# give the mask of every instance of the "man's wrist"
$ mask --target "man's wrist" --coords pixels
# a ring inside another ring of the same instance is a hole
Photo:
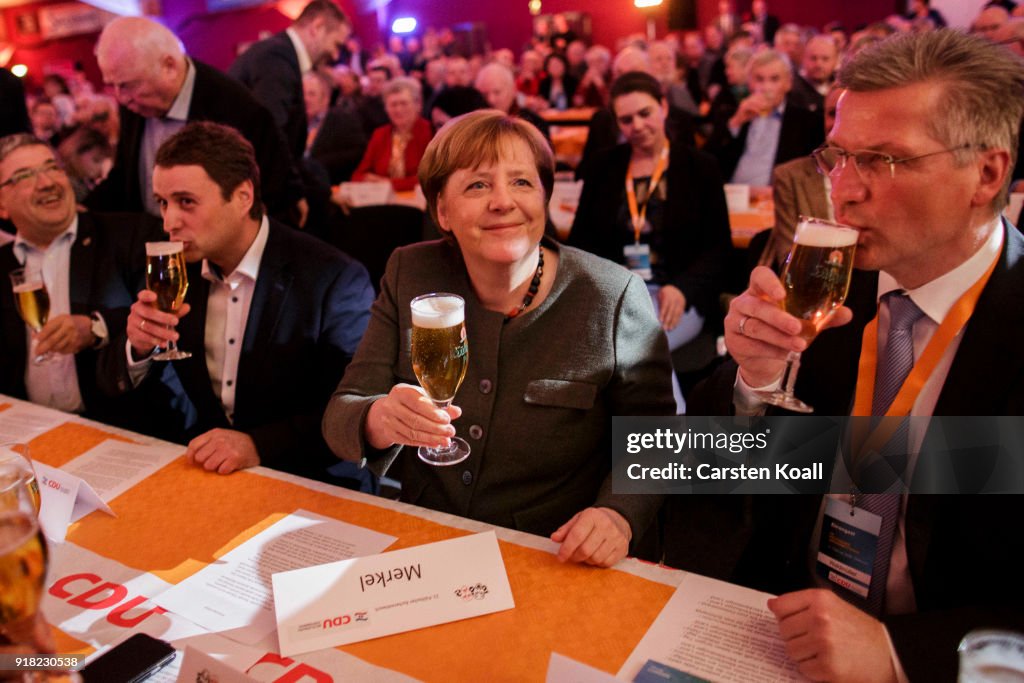
[[[103,317],[99,311],[93,311],[89,316],[91,321],[90,326],[90,331],[93,337],[92,348],[97,350],[103,348],[109,341],[109,330]]]

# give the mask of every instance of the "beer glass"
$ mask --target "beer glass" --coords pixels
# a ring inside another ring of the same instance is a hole
[[[958,683],[1024,683],[1024,634],[995,630],[976,630],[968,633],[961,641],[958,649],[960,661]]]
[[[181,306],[187,291],[188,283],[182,242],[146,242],[147,263],[146,268],[146,287],[157,295],[156,307],[163,312],[173,313]],[[153,355],[152,360],[166,361],[190,358],[192,353],[177,349],[175,341],[171,340],[168,344],[168,348]]]
[[[801,321],[802,329],[800,334],[809,344],[845,300],[850,284],[858,233],[855,229],[819,219],[801,217],[795,233],[794,242],[783,267],[781,280],[786,292],[783,309]],[[800,353],[790,351],[786,360],[787,365],[780,388],[772,392],[761,391],[756,393],[763,402],[796,412],[813,413],[813,408],[796,398],[793,391],[799,367]]]
[[[50,298],[41,273],[38,269],[20,268],[10,272],[10,276],[15,303],[19,315],[32,331],[37,334],[41,331],[48,319],[50,310]],[[51,352],[33,357],[33,364],[40,365],[51,361],[55,359]],[[33,340],[33,346],[37,343]]]
[[[414,372],[421,386],[437,407],[446,408],[451,404],[465,376],[468,365],[468,346],[465,328],[464,300],[460,296],[446,293],[430,293],[415,298],[411,301],[412,329],[411,358]],[[426,463],[442,466],[453,465],[466,459],[471,452],[467,441],[453,436],[449,447],[436,449],[423,447],[418,448],[418,456]]]
[[[40,627],[38,610],[43,591],[46,568],[46,557],[44,541],[39,531],[38,522],[25,480],[24,470],[12,461],[0,462],[0,645],[27,645],[33,653],[52,651],[52,642],[39,642],[48,635],[45,629]]]
[[[41,506],[41,500],[36,476],[29,453],[29,445],[22,443],[12,443],[0,443],[0,465],[9,464],[20,469],[24,476],[24,483],[37,517]],[[0,511],[4,506],[0,500]]]

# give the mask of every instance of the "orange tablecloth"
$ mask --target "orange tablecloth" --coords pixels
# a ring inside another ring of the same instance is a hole
[[[560,564],[552,553],[537,549],[537,538],[499,529],[499,539],[516,605],[513,610],[338,648],[367,662],[429,681],[543,681],[551,652],[555,651],[611,673],[618,670],[668,600],[681,573],[664,571],[627,559],[621,571]],[[258,468],[225,476],[207,473],[178,459],[111,501],[116,518],[96,511],[69,527],[68,540],[97,554],[176,584],[291,512],[299,508],[399,537],[390,550],[456,537],[483,525],[418,508],[327,486]],[[30,441],[34,458],[58,467],[96,445],[110,434],[100,425],[86,424],[76,418]],[[91,646],[65,636],[59,641],[65,652],[92,652]],[[658,574],[660,581],[640,576]]]
[[[566,126],[587,126],[596,110],[595,108],[589,107],[573,108],[563,110],[550,109],[540,112],[541,118],[550,124],[556,124]]]

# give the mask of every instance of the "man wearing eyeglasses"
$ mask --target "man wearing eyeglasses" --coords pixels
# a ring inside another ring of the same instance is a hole
[[[687,402],[696,414],[761,414],[766,408],[754,391],[779,385],[788,352],[804,352],[794,392],[820,415],[973,416],[974,425],[990,425],[991,417],[1024,413],[1024,314],[1017,302],[1024,287],[1024,237],[1002,217],[1024,103],[1024,72],[1019,62],[997,46],[950,30],[892,38],[861,53],[841,70],[842,95],[827,143],[814,154],[821,171],[829,176],[836,221],[859,229],[855,277],[845,304],[811,345],[799,336],[801,321],[781,310],[786,288],[768,268],[754,269],[747,290],[733,301],[725,321],[726,343],[732,358]],[[729,572],[730,579],[781,595],[769,601],[790,656],[811,680],[845,681],[955,680],[957,643],[970,630],[983,627],[1024,629],[1024,593],[1016,560],[1024,550],[1018,496],[892,494],[889,488],[879,495],[753,496],[749,544]],[[977,437],[938,428],[935,421],[917,420],[902,432],[903,472],[894,472],[915,490],[934,466],[935,441],[942,436],[958,467],[992,455]],[[836,509],[880,524],[866,535],[875,558],[868,561],[863,595],[851,590],[840,573],[820,570],[835,543]],[[870,508],[875,502],[890,504],[885,510]]]
[[[132,401],[105,398],[97,388],[96,351],[106,345],[111,331],[124,326],[135,293],[143,286],[146,240],[161,239],[160,223],[143,215],[77,213],[74,193],[67,175],[50,147],[36,137],[23,133],[0,138],[0,218],[9,219],[17,231],[13,243],[0,248],[0,359],[0,392],[47,406],[151,433],[153,428],[146,416],[155,413],[142,407],[152,400],[169,399],[170,391],[164,391],[158,376]],[[40,273],[49,295],[49,316],[39,333],[32,332],[18,315],[8,273],[20,267]],[[49,362],[35,363],[35,357],[51,354]]]

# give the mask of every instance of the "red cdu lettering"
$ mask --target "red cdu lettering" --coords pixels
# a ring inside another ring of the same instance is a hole
[[[68,601],[70,605],[91,609],[104,609],[117,604],[127,596],[127,590],[123,585],[106,582]],[[96,600],[89,600],[99,595],[107,593],[110,590],[110,594]]]
[[[114,625],[129,628],[136,626],[150,616],[163,614],[167,611],[161,607],[156,606],[136,616],[128,618],[123,616],[126,612],[146,601],[148,599],[143,596],[138,596],[126,602],[110,612],[106,618],[108,622]]]
[[[73,594],[64,588],[69,584],[78,580],[85,580],[93,584],[100,582],[101,578],[95,574],[87,573],[80,573],[67,576],[57,580],[50,588],[48,592],[52,595],[58,598],[65,599],[72,597]]]
[[[274,683],[333,683],[334,678],[325,672],[316,669],[305,663],[300,663],[272,681]],[[296,664],[295,660],[287,657],[283,657],[274,653],[266,653],[261,659],[250,667],[246,673],[252,676],[258,676],[262,679],[266,673],[264,670],[256,671],[258,668],[263,669],[262,665],[267,665],[286,668]]]
[[[316,669],[305,663],[301,663],[280,677],[275,679],[273,683],[333,683],[333,677],[325,672]]]

